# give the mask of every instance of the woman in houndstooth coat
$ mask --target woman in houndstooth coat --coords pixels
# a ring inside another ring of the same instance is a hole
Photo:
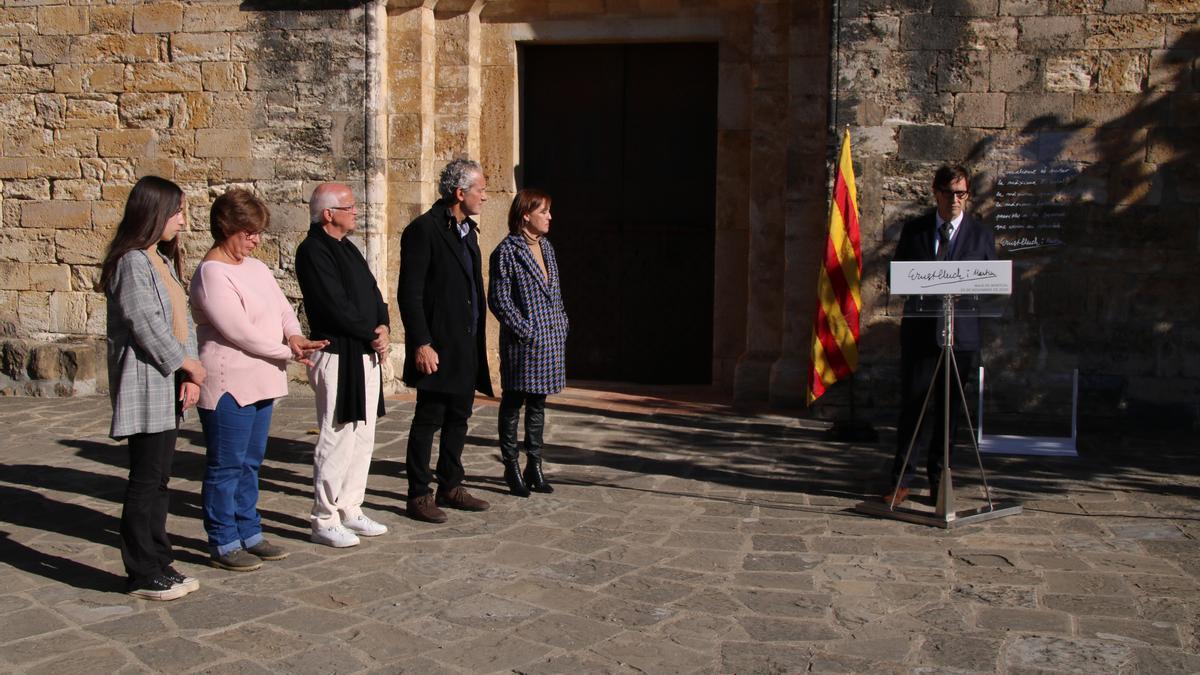
[[[554,249],[546,238],[551,222],[551,198],[545,193],[532,188],[519,191],[510,208],[508,222],[510,233],[496,248],[490,258],[489,306],[501,325],[500,342],[502,395],[499,413],[499,442],[505,469],[503,474],[512,494],[526,498],[532,492],[553,492],[542,471],[542,456],[545,400],[547,395],[560,392],[565,384],[565,348],[569,325],[562,298]],[[522,405],[525,409],[524,445],[528,460],[524,472],[520,471],[517,432]]]

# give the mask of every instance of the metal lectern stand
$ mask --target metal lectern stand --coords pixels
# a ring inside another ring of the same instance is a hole
[[[962,379],[954,354],[954,319],[961,296],[954,294],[941,295],[941,307],[934,315],[944,319],[942,331],[942,350],[912,436],[909,440],[904,462],[895,486],[891,503],[877,500],[862,501],[853,508],[858,512],[936,527],[949,528],[1022,513],[1023,507],[1017,503],[999,503],[993,501],[982,462],[980,450],[972,424]],[[895,493],[899,488],[921,428],[931,398],[936,388],[939,372],[942,376],[942,392],[943,466],[934,512],[898,507],[895,502]],[[987,505],[975,509],[955,511],[950,454],[953,440],[950,436],[950,398],[955,391],[961,397],[962,411],[965,416],[979,470]],[[966,310],[970,315],[981,316],[981,312]]]

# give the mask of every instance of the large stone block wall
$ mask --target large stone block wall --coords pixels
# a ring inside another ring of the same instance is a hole
[[[1200,420],[1200,308],[1194,276],[1200,261],[1200,143],[1199,4],[1193,0],[855,0],[841,2],[836,67],[836,125],[849,124],[855,143],[864,236],[864,300],[869,308],[864,325],[861,398],[871,406],[893,401],[897,336],[896,305],[886,302],[886,264],[904,219],[932,205],[929,183],[932,170],[942,161],[964,162],[977,173],[971,211],[997,227],[1006,258],[1014,260],[1015,291],[1008,315],[992,323],[985,354],[996,401],[1014,410],[1062,412],[1070,398],[1064,375],[1079,368],[1082,414],[1096,420],[1131,415],[1187,425]],[[1017,175],[1045,176],[1054,170],[1067,177],[1054,190],[1054,236],[1013,229],[1008,178]]]
[[[187,193],[189,227],[181,236],[188,253],[188,275],[210,244],[207,212],[214,198],[233,184],[255,190],[272,208],[272,227],[256,255],[273,267],[288,297],[300,298],[292,270],[292,253],[308,227],[307,197],[317,182],[334,178],[352,183],[362,199],[366,86],[364,9],[342,5],[326,10],[282,11],[266,4],[214,1],[117,4],[31,0],[0,6],[0,312],[17,316],[20,332],[32,340],[60,340],[104,336],[105,299],[91,287],[131,185],[142,175],[154,174],[176,181]]]

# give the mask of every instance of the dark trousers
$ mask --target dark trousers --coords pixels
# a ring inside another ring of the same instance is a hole
[[[409,500],[431,493],[430,485],[435,478],[430,469],[430,464],[434,434],[440,430],[439,454],[436,469],[436,479],[441,490],[449,490],[459,485],[464,477],[461,455],[465,442],[468,421],[473,411],[474,393],[456,394],[418,390],[406,451],[406,466]]]
[[[122,558],[130,582],[136,585],[156,576],[173,561],[172,548],[166,530],[169,497],[168,486],[177,434],[176,430],[128,436],[130,464],[129,476],[124,499],[120,528]]]
[[[899,477],[903,463],[932,380],[936,379],[923,420],[900,484],[906,487],[912,481],[922,448],[926,449],[926,469],[930,485],[935,491],[940,480],[943,467],[943,431],[944,381],[943,372],[937,365],[941,351],[936,349],[915,353],[902,354],[901,412],[897,432],[897,445],[892,471],[892,485]],[[963,415],[962,396],[951,372],[950,410],[950,423],[951,455],[959,423]],[[976,367],[978,351],[955,350],[954,354],[964,385],[968,382]]]
[[[505,390],[502,395],[498,413],[499,439],[502,456],[505,461],[515,461],[519,459],[519,448],[517,442],[517,432],[521,407],[525,406],[524,448],[531,459],[540,459],[543,441],[546,395]]]

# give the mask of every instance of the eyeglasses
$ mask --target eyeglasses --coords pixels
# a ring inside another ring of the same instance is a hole
[[[956,200],[964,200],[968,198],[970,194],[969,191],[961,190],[952,190],[939,188],[937,191],[946,196],[952,197]]]
[[[338,210],[345,211],[354,212],[358,209],[356,205],[352,205],[348,206],[337,206],[327,207],[328,209],[333,210]]]

